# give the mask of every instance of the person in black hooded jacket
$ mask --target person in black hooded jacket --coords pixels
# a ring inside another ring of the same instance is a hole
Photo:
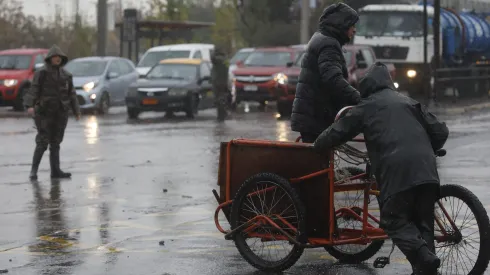
[[[446,124],[441,122],[423,106],[418,102],[395,91],[395,87],[388,70],[384,64],[377,62],[368,71],[360,82],[361,102],[321,134],[314,144],[316,150],[323,153],[352,139],[363,132],[371,166],[380,190],[379,201],[381,209],[381,227],[405,255],[414,268],[414,274],[432,275],[436,273],[440,265],[440,261],[435,254],[434,241],[434,206],[439,194],[440,183],[436,164],[435,153],[443,147],[449,134]]]
[[[347,82],[348,72],[345,59],[341,48],[352,39],[355,33],[355,25],[359,19],[358,14],[346,4],[339,3],[331,5],[325,9],[319,20],[319,29],[311,38],[307,46],[306,52],[301,65],[301,69],[291,116],[291,127],[293,131],[300,132],[303,142],[312,143],[322,131],[326,129],[333,121],[337,112],[345,106],[358,104],[360,97],[359,92]]]

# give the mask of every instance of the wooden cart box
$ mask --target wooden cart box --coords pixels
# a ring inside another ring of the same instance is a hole
[[[247,144],[235,144],[232,142],[230,146],[230,169],[231,173],[230,186],[230,199],[234,199],[236,193],[245,180],[254,175],[260,173],[274,173],[287,179],[302,177],[319,171],[328,167],[328,157],[325,155],[320,155],[316,153],[311,145],[302,143],[290,142],[263,141],[259,140],[253,141],[247,140]],[[328,237],[329,229],[329,194],[328,175],[324,175],[298,183],[293,184],[293,186],[300,196],[306,208],[306,220],[308,237]],[[220,199],[222,204],[226,199],[226,179],[228,148],[228,142],[221,142],[218,178],[218,184],[220,188]]]

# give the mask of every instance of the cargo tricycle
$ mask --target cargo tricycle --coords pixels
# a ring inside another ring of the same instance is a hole
[[[274,272],[283,271],[295,264],[306,248],[323,248],[332,256],[344,263],[358,263],[371,259],[379,252],[388,236],[379,226],[380,218],[376,180],[370,169],[369,159],[363,147],[364,139],[357,137],[353,141],[336,148],[327,157],[316,153],[311,144],[302,143],[300,137],[294,142],[282,142],[262,140],[236,139],[221,143],[218,177],[219,192],[212,190],[219,204],[215,213],[215,222],[219,231],[225,234],[225,239],[233,240],[239,252],[248,263],[261,270]],[[435,238],[436,252],[441,261],[440,274],[484,274],[490,259],[490,223],[486,210],[476,196],[466,188],[458,185],[441,185],[441,195],[435,206]],[[374,267],[383,267],[390,262],[388,257],[375,258]],[[222,211],[231,228],[227,231],[220,222],[219,215]],[[337,120],[352,107],[347,107],[338,112]],[[441,149],[436,155],[442,157],[447,153]]]

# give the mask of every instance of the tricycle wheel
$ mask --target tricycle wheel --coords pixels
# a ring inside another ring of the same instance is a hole
[[[287,180],[277,175],[268,173],[260,173],[246,180],[236,194],[231,211],[231,224],[232,230],[255,218],[257,222],[234,236],[235,245],[242,256],[253,266],[261,270],[269,272],[281,272],[293,266],[303,253],[303,248],[299,245],[292,242],[288,239],[285,233],[298,241],[305,231],[305,208],[298,195]],[[284,232],[267,222],[261,222],[267,219],[271,220],[280,227]],[[257,217],[265,217],[263,219]]]
[[[331,255],[338,260],[345,263],[360,263],[370,259],[382,248],[384,241],[382,240],[377,240],[365,245],[361,244],[349,244],[325,247],[325,250]],[[362,216],[364,190],[357,190],[355,191],[342,192],[336,193],[335,200],[335,209],[344,208],[352,208],[358,215]],[[365,170],[358,167],[346,167],[335,171],[335,182],[366,173]],[[359,221],[352,218],[340,216],[336,220],[336,225],[338,229],[362,229],[362,222]],[[370,199],[369,210],[379,210],[379,206],[376,197],[372,196]],[[362,179],[358,179],[345,182],[347,184],[362,182]]]
[[[488,215],[484,207],[477,197],[470,190],[458,185],[442,185],[440,191],[441,199],[436,203],[435,210],[435,236],[437,240],[435,244],[437,256],[441,259],[441,265],[438,271],[443,274],[484,274],[488,266],[490,259],[490,232],[489,234],[490,223]]]

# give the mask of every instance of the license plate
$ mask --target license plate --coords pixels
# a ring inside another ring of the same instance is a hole
[[[254,85],[247,85],[245,86],[244,87],[244,91],[257,91],[258,89],[258,87]]]
[[[145,105],[154,105],[158,104],[158,100],[156,99],[143,99],[142,104]]]

